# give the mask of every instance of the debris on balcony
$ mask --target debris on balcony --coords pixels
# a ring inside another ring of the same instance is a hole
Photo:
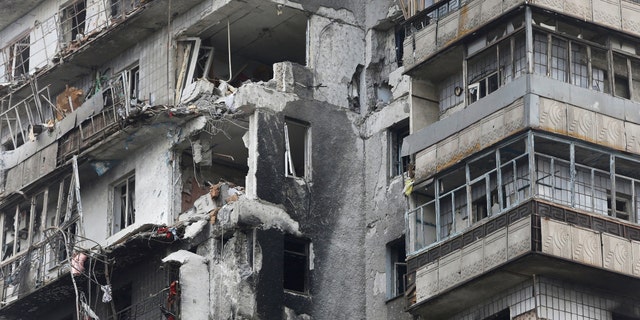
[[[60,94],[56,98],[56,119],[61,120],[68,114],[80,107],[84,101],[83,96],[83,90],[79,89],[75,87],[70,87],[66,84],[66,89]]]

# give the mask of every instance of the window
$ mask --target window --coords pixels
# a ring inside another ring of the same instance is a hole
[[[72,3],[61,10],[61,18],[62,40],[66,45],[84,36],[86,17],[86,0],[80,0]]]
[[[615,200],[615,205],[612,201],[611,196],[607,200],[608,216],[614,216],[621,219],[629,220],[630,216],[630,199],[624,196],[619,194]]]
[[[133,100],[138,100],[140,97],[140,89],[139,85],[140,79],[140,74],[139,67],[140,66],[136,65],[132,67],[127,71],[127,77],[129,89],[129,97]]]
[[[499,85],[499,80],[497,60],[497,47],[492,47],[485,51],[470,59],[469,58],[468,66],[469,82],[468,80],[469,103],[472,103],[489,94],[498,89]]]
[[[23,76],[27,75],[29,71],[30,45],[30,37],[29,33],[27,33],[19,38],[4,49],[4,56],[9,59],[5,59],[6,63],[5,67],[7,80],[11,81],[16,80]]]
[[[300,121],[286,118],[285,121],[285,133],[285,175],[288,177],[300,177],[310,181],[311,177],[311,131],[309,124]]]
[[[308,293],[308,275],[309,263],[308,259],[309,255],[309,242],[302,239],[286,236],[285,235],[284,242],[283,280],[283,288],[286,290],[302,293]]]
[[[114,187],[114,206],[113,210],[114,214],[113,229],[113,234],[131,225],[135,222],[135,179],[134,175],[131,175],[126,178],[120,183]]]
[[[404,236],[387,244],[386,248],[387,264],[387,298],[390,299],[399,296],[405,292],[406,288],[405,276],[407,272],[405,245],[405,238]]]
[[[402,121],[388,130],[390,143],[389,148],[390,154],[389,152],[390,174],[391,177],[403,174],[406,170],[408,163],[408,158],[402,158],[401,153],[403,139],[409,135],[409,119],[407,119]]]
[[[177,78],[176,100],[179,101],[182,95],[182,91],[191,83],[200,78],[209,79],[213,78],[212,73],[212,65],[214,52],[213,47],[205,46],[202,43],[202,39],[193,37],[195,38],[188,38],[178,41],[178,56],[177,61],[180,62]]]

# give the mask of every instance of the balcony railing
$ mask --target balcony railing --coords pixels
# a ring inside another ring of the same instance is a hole
[[[433,183],[414,191],[414,199],[422,204],[407,212],[406,216],[408,253],[413,254],[463,232],[475,224],[493,216],[499,215],[532,198],[539,198],[564,206],[620,219],[635,223],[640,222],[640,176],[635,168],[640,167],[640,160],[588,145],[569,141],[556,137],[530,132],[525,136],[499,146],[484,154],[467,161],[461,166],[433,179]]]
[[[35,25],[23,36],[3,49],[0,74],[4,75],[4,82],[21,80],[43,68],[48,67],[52,62],[57,63],[67,54],[80,48],[85,42],[106,30],[119,24],[129,16],[142,8],[142,0],[115,0],[95,1],[77,0],[64,7],[53,15],[41,21],[36,21]]]
[[[425,4],[421,2],[419,4],[415,4],[408,8],[405,14],[406,21],[403,24],[405,31],[405,35],[408,36],[415,32],[424,28],[436,21],[455,11],[459,10],[461,6],[472,0],[450,0],[446,1],[440,1],[428,7],[424,8]]]
[[[30,249],[17,254],[13,257],[2,262],[0,266],[0,296],[1,298],[0,307],[10,303],[31,292],[47,284],[56,280],[70,271],[69,265],[66,262],[75,242],[76,223],[77,219],[73,219],[66,223],[64,227],[55,231],[51,229],[44,240],[30,247]]]

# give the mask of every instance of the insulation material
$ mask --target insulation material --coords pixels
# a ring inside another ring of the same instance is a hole
[[[180,302],[181,318],[193,320],[209,320],[209,282],[202,279],[209,279],[209,273],[207,264],[207,260],[203,257],[185,250],[179,250],[162,259],[163,263],[174,262],[181,264],[180,269],[180,280],[181,293]]]
[[[67,85],[65,90],[60,94],[56,98],[56,116],[57,120],[61,120],[69,113],[75,110],[81,106],[83,102],[83,94],[84,94],[82,90],[74,87],[70,87]]]

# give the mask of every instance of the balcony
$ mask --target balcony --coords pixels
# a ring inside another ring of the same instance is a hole
[[[38,21],[32,22],[34,26],[26,36],[30,45],[17,47],[11,44],[5,49],[12,51],[5,58],[0,69],[5,81],[13,81],[14,85],[11,101],[19,101],[26,98],[32,91],[25,79],[26,75],[36,75],[40,83],[50,86],[50,92],[59,93],[66,84],[74,83],[82,77],[88,75],[96,68],[116,57],[126,50],[152,35],[168,24],[167,12],[171,11],[172,16],[180,15],[202,1],[198,0],[181,1],[170,5],[167,1],[116,0],[91,2],[84,0],[76,0],[51,16],[45,17]]]
[[[419,254],[408,258],[409,279],[415,279],[415,296],[411,296],[408,311],[415,315],[433,318],[448,318],[493,296],[517,285],[541,277],[547,277],[568,283],[589,283],[589,288],[609,292],[623,292],[638,300],[635,288],[640,284],[640,234],[640,226],[623,221],[564,208],[542,201],[530,200],[504,213],[489,219]],[[546,307],[546,301],[540,301],[539,307]]]
[[[525,5],[553,11],[562,14],[567,22],[574,21],[583,21],[602,27],[633,35],[640,36],[640,25],[634,22],[640,18],[640,4],[632,1],[626,1],[620,0],[611,2],[600,0],[593,2],[588,2],[569,0],[556,1],[548,0],[530,2],[515,0],[468,1],[459,0],[440,1],[414,14],[406,20],[404,24],[406,37],[404,43],[404,51],[403,63],[408,74],[412,73],[430,59],[448,47],[460,43],[465,39],[470,38],[470,43],[479,40],[478,32],[483,33],[482,29],[493,29],[500,17],[519,12],[519,8]],[[548,16],[554,16],[548,13],[544,14]]]

